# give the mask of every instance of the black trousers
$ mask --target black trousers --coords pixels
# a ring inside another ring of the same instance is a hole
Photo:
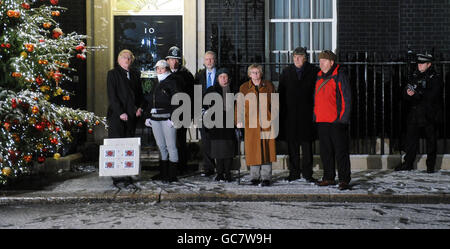
[[[300,174],[302,174],[304,178],[311,178],[313,173],[313,164],[312,141],[306,141],[288,140],[289,165],[290,175],[300,177]],[[300,153],[299,148],[301,145],[303,157],[302,163],[300,169]]]
[[[420,133],[422,129],[425,132],[427,157],[426,164],[428,169],[434,169],[436,161],[437,147],[437,141],[436,128],[434,124],[430,124],[423,126],[412,124],[407,125],[406,149],[405,162],[406,166],[412,168],[418,152]]]
[[[222,159],[216,159],[217,163],[217,172],[218,176],[220,174],[230,175],[231,174],[231,170],[233,161],[233,158],[224,158]]]
[[[130,119],[127,121],[123,121],[118,118],[109,118],[107,121],[109,127],[108,128],[108,138],[124,138],[133,137],[135,136],[136,124],[136,119]]]
[[[348,125],[343,124],[325,123],[318,123],[318,132],[320,144],[320,155],[324,171],[323,180],[335,180],[336,175],[335,168],[335,164],[337,163],[338,174],[339,182],[349,183],[351,179],[351,169],[349,151],[349,136]]]
[[[183,127],[176,130],[176,136],[177,142],[176,140],[176,145],[178,152],[178,159],[179,157],[178,165],[180,168],[181,169],[186,169],[187,166],[188,152],[187,146],[186,139],[187,128],[183,128]]]
[[[205,127],[201,127],[203,128],[200,128],[201,140],[203,164],[203,169],[205,172],[208,171],[214,171],[215,167],[215,163],[213,158],[211,156],[211,141],[205,130]]]

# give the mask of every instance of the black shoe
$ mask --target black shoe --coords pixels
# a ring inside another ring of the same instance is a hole
[[[223,174],[219,174],[215,177],[215,181],[224,181],[225,179],[224,175]]]
[[[208,171],[203,171],[205,172],[201,173],[201,176],[206,177],[207,177],[211,176],[215,174],[214,170],[206,170]]]
[[[395,171],[409,171],[413,169],[413,167],[412,166],[408,166],[404,163],[399,164],[397,167],[394,168]]]
[[[434,168],[427,168],[427,171],[425,172],[432,174],[430,173],[435,173],[435,172]]]
[[[161,173],[159,173],[151,177],[151,179],[156,181],[157,180],[162,180],[163,178]]]
[[[318,180],[312,177],[306,177],[305,180],[310,183],[317,183],[318,181]]]
[[[258,185],[260,182],[260,180],[258,179],[252,179],[251,181],[252,185]]]
[[[264,186],[270,186],[271,184],[270,180],[263,180],[261,185]]]
[[[290,174],[286,179],[286,181],[290,181],[289,182],[297,180],[301,178],[299,175],[292,175]]]
[[[225,181],[228,182],[232,182],[233,180],[231,174],[225,174]]]

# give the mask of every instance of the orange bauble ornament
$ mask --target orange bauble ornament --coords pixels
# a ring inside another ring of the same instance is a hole
[[[37,106],[33,106],[32,111],[33,114],[35,114],[39,113],[39,108]]]
[[[12,172],[12,169],[10,167],[6,167],[2,169],[2,174],[6,176],[10,176]]]

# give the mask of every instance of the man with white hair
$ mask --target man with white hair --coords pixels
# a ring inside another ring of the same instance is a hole
[[[108,125],[108,138],[117,138],[134,137],[135,133],[137,118],[141,116],[142,112],[143,94],[141,81],[139,72],[135,70],[132,70],[131,66],[134,61],[134,54],[129,50],[122,50],[119,54],[117,59],[118,65],[107,73],[107,83],[108,107],[107,117]]]

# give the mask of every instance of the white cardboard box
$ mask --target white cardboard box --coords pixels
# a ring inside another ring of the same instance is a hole
[[[121,138],[119,139],[104,139],[104,145],[100,145],[99,166],[99,176],[134,176],[140,174],[140,138]]]

